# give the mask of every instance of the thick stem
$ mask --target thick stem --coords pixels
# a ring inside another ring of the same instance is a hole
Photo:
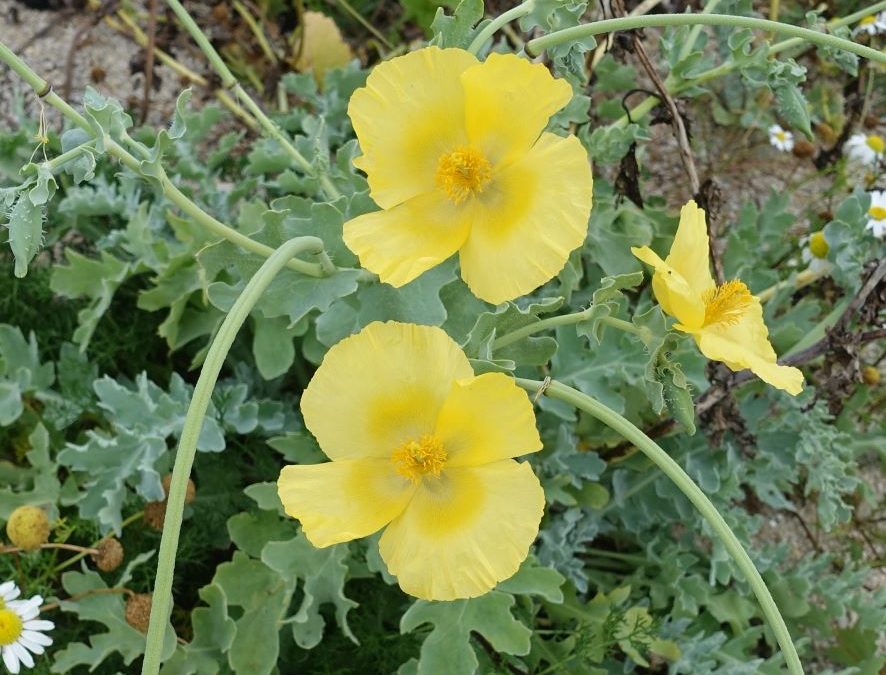
[[[534,8],[535,0],[525,0],[521,4],[503,13],[489,22],[480,32],[471,43],[467,50],[475,55],[491,37],[501,28],[511,22],[529,14]]]
[[[641,28],[692,25],[708,25],[755,29],[759,29],[789,35],[815,44],[844,50],[886,65],[886,54],[842,38],[812,30],[772,21],[750,17],[726,15],[686,13],[688,14],[631,16],[594,22],[554,32],[529,41],[526,46],[527,55],[536,56],[541,54],[544,50],[560,44],[578,41],[596,34]]]
[[[694,505],[721,541],[744,576],[758,599],[765,617],[781,649],[791,675],[803,675],[803,669],[786,625],[765,583],[741,543],[716,508],[702,491],[673,459],[659,446],[638,428],[623,417],[596,400],[560,382],[552,381],[545,383],[516,377],[516,383],[531,392],[539,392],[570,404],[594,417],[616,431],[633,444],[661,469]]]
[[[224,320],[208,351],[186,415],[172,474],[160,547],[142,675],[157,675],[160,667],[164,633],[170,615],[173,574],[188,481],[207,409],[217,380],[228,353],[240,328],[256,303],[276,275],[292,257],[300,253],[318,254],[323,251],[323,241],[315,237],[298,237],[285,243],[274,252],[250,280]]]
[[[281,130],[264,112],[242,87],[208,39],[187,11],[178,0],[165,0],[169,6],[197,44],[221,79],[223,88],[230,89],[246,108],[258,121],[265,132],[279,143],[284,150],[306,174],[317,177],[325,193],[332,199],[339,197],[340,193],[325,174],[317,174],[313,166],[294,146]]]

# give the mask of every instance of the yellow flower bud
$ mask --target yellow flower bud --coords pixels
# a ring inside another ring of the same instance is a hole
[[[881,376],[879,370],[874,366],[870,365],[863,367],[861,371],[862,379],[867,386],[874,386],[880,383]]]
[[[817,258],[821,259],[825,259],[829,251],[829,245],[822,230],[818,231],[810,235],[809,242],[810,253]]]
[[[45,511],[39,507],[27,505],[16,508],[11,515],[6,526],[6,532],[11,542],[17,547],[24,551],[32,551],[38,549],[42,545],[48,542],[50,530],[49,520]]]

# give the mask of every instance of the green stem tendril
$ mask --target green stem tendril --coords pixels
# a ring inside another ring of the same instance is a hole
[[[334,199],[342,195],[327,176],[317,172],[314,167],[294,146],[281,130],[264,112],[242,87],[208,39],[187,11],[178,0],[166,0],[167,3],[209,61],[213,68],[221,78],[223,88],[231,89],[234,94],[257,120],[266,133],[277,141],[285,151],[306,174],[317,178],[328,197]]]
[[[297,237],[286,242],[273,253],[250,280],[225,318],[209,349],[187,412],[172,473],[161,540],[142,675],[157,675],[159,671],[165,630],[170,615],[173,575],[188,482],[205,416],[218,376],[238,332],[257,301],[277,274],[291,258],[301,253],[321,254],[324,250],[322,240],[315,237]]]
[[[505,12],[493,19],[481,30],[468,47],[469,52],[476,55],[486,42],[502,27],[515,20],[527,15],[534,10],[535,0],[525,0],[523,3]]]
[[[707,25],[757,29],[784,34],[819,45],[851,52],[875,62],[886,64],[886,54],[846,39],[809,29],[757,18],[731,15],[686,13],[688,14],[631,16],[594,22],[554,32],[529,41],[526,46],[527,55],[537,56],[547,49],[560,44],[577,41],[602,33],[641,28],[663,27],[701,24]]]
[[[589,319],[593,310],[593,306],[579,312],[550,317],[522,327],[503,335],[495,340],[492,345],[493,350],[503,348],[531,335],[560,326],[576,324]],[[648,329],[633,324],[633,323],[609,316],[598,318],[601,323],[637,336],[646,341],[650,336]]]
[[[542,392],[546,395],[570,404],[594,417],[617,432],[643,452],[683,493],[705,519],[724,546],[756,595],[768,624],[781,649],[791,675],[803,675],[803,669],[789,632],[779,611],[765,583],[741,543],[716,508],[702,491],[683,470],[663,449],[631,422],[598,401],[568,386],[556,381],[541,382],[520,378],[514,378],[517,384],[530,392]]]

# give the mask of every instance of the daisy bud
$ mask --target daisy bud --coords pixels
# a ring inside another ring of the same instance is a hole
[[[50,529],[49,520],[45,511],[39,507],[27,505],[16,508],[11,515],[7,523],[6,530],[10,541],[17,547],[24,551],[32,551],[38,549],[44,544],[48,542]]]
[[[879,370],[874,366],[869,365],[862,368],[861,373],[863,382],[869,386],[875,386],[879,384],[881,376]]]
[[[92,554],[92,558],[99,570],[105,572],[109,572],[118,568],[122,562],[124,557],[124,550],[121,543],[115,538],[111,537],[100,542],[97,547],[97,553]]]
[[[140,632],[146,634],[148,630],[151,610],[152,606],[152,594],[134,594],[128,597],[125,607],[125,619],[128,624]]]

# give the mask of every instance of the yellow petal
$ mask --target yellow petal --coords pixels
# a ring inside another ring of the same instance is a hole
[[[477,63],[476,58],[465,50],[429,47],[380,63],[368,77],[366,86],[355,91],[350,100],[348,111],[363,154],[354,164],[367,173],[372,197],[381,208],[388,208],[434,188],[436,172],[440,156],[467,142],[464,124],[464,95],[460,77],[466,69]]]
[[[405,442],[433,433],[437,418],[454,380],[472,377],[473,372],[467,358],[455,342],[441,328],[392,322],[374,322],[358,333],[343,340],[330,349],[302,396],[301,407],[307,428],[314,434],[326,455],[335,460],[373,457],[390,459],[394,450]]]
[[[688,332],[701,327],[704,321],[705,307],[702,298],[676,270],[664,261],[648,247],[631,247],[631,251],[637,258],[653,267],[655,271],[652,280],[652,288],[656,299],[665,313],[676,318],[684,325],[679,327]]]
[[[493,53],[483,62],[466,69],[461,77],[465,92],[467,133],[471,143],[481,148],[493,165],[511,161],[526,153],[545,128],[550,117],[570,101],[573,93],[570,85],[564,80],[554,78],[544,65],[532,63],[515,55]]]
[[[383,534],[379,544],[381,556],[406,593],[428,600],[451,600],[482,595],[516,572],[537,535],[544,504],[544,493],[537,478],[528,464],[505,460],[482,466],[447,469],[437,481],[424,481],[403,513],[390,524]]]
[[[326,71],[338,67],[346,65],[353,57],[349,45],[343,40],[340,30],[334,21],[320,12],[307,11],[301,16],[302,28],[302,44],[294,48],[298,58],[293,65],[300,72],[312,70],[317,81],[322,84]]]
[[[678,228],[669,255],[664,261],[686,280],[693,292],[700,295],[715,286],[709,267],[710,250],[704,210],[699,208],[692,199],[682,208]]]
[[[802,391],[804,379],[801,371],[795,367],[781,366],[776,363],[776,355],[768,339],[768,331],[763,320],[762,308],[758,299],[753,297],[753,302],[739,322],[730,326],[717,325],[706,327],[694,333],[699,348],[707,358],[725,363],[730,369],[737,371],[748,368],[766,382],[793,395],[797,395]]]
[[[316,547],[324,547],[370,535],[386,525],[402,513],[415,491],[414,484],[395,473],[393,465],[389,460],[372,459],[338,461],[315,465],[291,465],[283,468],[278,481],[278,494],[287,514],[299,520],[309,541]]]
[[[525,295],[554,277],[564,267],[570,252],[584,243],[592,199],[592,175],[586,152],[575,136],[564,138],[546,132],[524,157],[500,172],[477,201],[482,209],[474,221],[467,241],[460,251],[462,276],[477,297],[495,304]]]
[[[474,204],[454,205],[441,190],[414,197],[392,208],[362,215],[345,223],[343,233],[344,242],[359,258],[362,266],[379,276],[382,281],[398,287],[410,282],[429,269],[441,263],[455,253],[468,237]]]
[[[515,384],[512,378],[501,373],[489,373],[464,381],[455,383],[440,413],[435,434],[448,454],[447,467],[475,466],[519,456],[540,450],[542,445],[536,426],[533,408],[526,392]]]

